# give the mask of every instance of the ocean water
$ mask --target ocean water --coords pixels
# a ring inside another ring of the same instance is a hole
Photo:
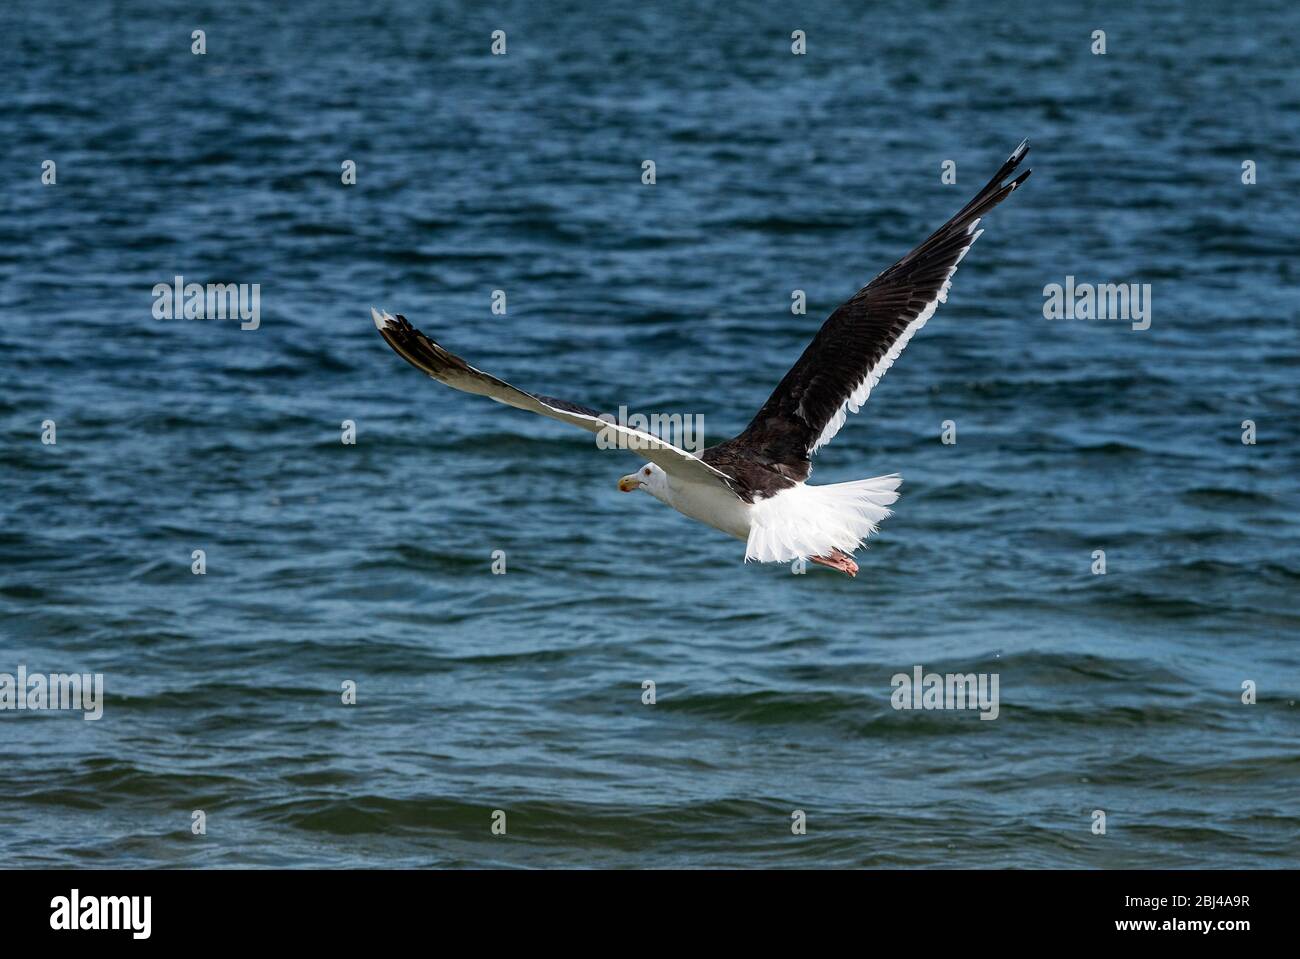
[[[0,15],[0,159],[6,197],[0,215],[0,671],[103,673],[103,714],[0,711],[0,859],[6,866],[1279,867],[1300,859],[1300,573],[1297,292],[1300,6],[1275,0],[1255,4],[807,3],[796,5],[393,3],[8,5]],[[850,578],[742,563],[744,547],[614,483],[639,463],[575,430],[441,387],[399,361],[373,331],[369,306],[403,313],[450,348],[519,385],[597,407],[702,416],[709,443],[740,431],[831,309],[956,211],[1026,135],[1034,176],[987,220],[944,305],[815,465],[819,483],[901,472],[904,494]],[[915,669],[998,676],[999,714],[893,709],[891,677]],[[1044,286],[1078,282],[1150,284],[1150,322],[1044,319]],[[152,288],[185,281],[259,284],[260,321],[155,319]],[[791,314],[791,290],[806,291],[808,315]]]

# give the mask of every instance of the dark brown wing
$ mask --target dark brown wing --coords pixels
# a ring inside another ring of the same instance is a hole
[[[1026,170],[1009,183],[1004,183],[1028,152],[1028,141],[1022,142],[986,186],[964,207],[932,235],[834,311],[743,433],[722,446],[744,448],[752,459],[793,480],[803,480],[811,472],[810,455],[835,436],[849,412],[856,412],[911,338],[945,299],[958,263],[981,232],[976,230],[980,218],[999,204],[1031,174]]]

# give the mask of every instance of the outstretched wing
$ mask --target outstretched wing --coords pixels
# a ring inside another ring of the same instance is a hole
[[[372,319],[386,342],[400,356],[429,376],[455,389],[487,397],[507,405],[575,425],[593,433],[604,433],[612,445],[635,451],[681,481],[721,485],[730,489],[730,478],[689,452],[648,433],[621,425],[585,406],[518,389],[498,378],[475,368],[416,329],[401,314],[396,317],[371,309]]]
[[[1031,174],[1026,170],[1009,183],[1003,183],[1028,152],[1027,140],[1021,143],[986,186],[960,211],[932,235],[834,311],[743,433],[733,441],[760,452],[759,459],[795,479],[805,479],[811,470],[809,457],[836,435],[850,412],[857,412],[873,388],[916,333],[946,299],[955,268],[982,231],[976,229],[981,217],[999,204]]]

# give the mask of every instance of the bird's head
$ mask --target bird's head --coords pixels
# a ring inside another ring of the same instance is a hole
[[[667,475],[663,469],[652,463],[645,463],[635,472],[624,476],[619,480],[618,487],[621,492],[633,492],[638,489],[642,489],[652,495],[658,497],[666,492],[667,482]]]

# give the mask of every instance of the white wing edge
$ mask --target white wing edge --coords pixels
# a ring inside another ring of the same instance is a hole
[[[814,454],[834,438],[846,422],[849,413],[856,414],[865,403],[873,389],[902,353],[915,333],[920,330],[935,313],[940,304],[946,303],[953,278],[961,261],[984,230],[977,229],[981,220],[977,218],[967,227],[966,234],[971,239],[960,251],[935,298],[927,303],[919,314],[907,327],[877,364],[868,371],[849,397],[829,420],[809,452]]]

